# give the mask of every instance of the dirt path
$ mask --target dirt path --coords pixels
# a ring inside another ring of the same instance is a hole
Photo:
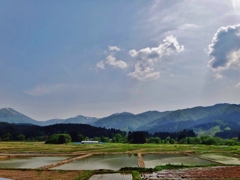
[[[143,160],[142,155],[141,153],[136,154],[138,155],[138,167],[143,168],[145,168],[145,164]]]
[[[37,169],[44,170],[45,170],[55,167],[65,164],[69,163],[76,160],[81,159],[92,156],[92,154],[87,154],[85,155],[84,155],[68,159],[69,160],[65,160],[55,163],[40,167]]]

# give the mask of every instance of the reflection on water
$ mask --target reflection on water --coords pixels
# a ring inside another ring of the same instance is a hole
[[[67,164],[64,164],[60,166],[51,169],[74,170],[88,170],[105,169],[118,170],[123,167],[138,167],[137,162],[138,158],[136,154],[104,154],[100,155],[95,155],[85,158],[74,161]],[[192,156],[188,156],[181,154],[147,154],[142,156],[145,164],[145,168],[153,168],[159,165],[173,164],[196,165],[200,165],[213,164],[213,162],[196,157]],[[59,156],[61,157],[31,157],[13,158],[4,160],[0,160],[0,168],[32,168],[30,169],[38,168],[43,166],[48,165],[68,159],[72,157],[63,156],[65,157]],[[214,154],[210,154],[206,155],[202,155],[201,157],[213,160],[213,161],[221,163],[225,162],[227,164],[240,164],[240,160],[237,158]]]
[[[71,157],[63,157],[30,157],[14,158],[2,160],[0,162],[0,168],[28,168],[32,169],[36,168],[50,164],[70,158]]]
[[[53,168],[53,169],[72,170],[86,170],[105,169],[118,170],[123,167],[137,167],[137,156],[125,154],[105,154],[103,155],[95,155],[82,159],[77,160],[72,162],[68,164],[66,164]]]
[[[236,164],[234,165],[238,164],[239,165],[240,163],[240,159],[237,157],[230,157],[226,155],[220,154],[203,154],[205,155],[201,155],[201,157],[209,159],[214,161],[217,162],[224,164]]]
[[[213,164],[213,162],[201,159],[197,157],[192,156],[188,156],[181,154],[147,154],[143,156],[143,158],[145,165],[146,168],[155,168],[153,167],[160,165],[173,164],[180,165],[178,164],[191,165],[200,165]]]

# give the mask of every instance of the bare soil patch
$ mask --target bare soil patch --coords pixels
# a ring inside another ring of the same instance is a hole
[[[240,166],[216,166],[218,167],[214,167],[194,168],[185,169],[171,170],[165,170],[149,174],[146,174],[142,175],[142,178],[145,179],[240,179]]]
[[[83,172],[84,171],[75,171],[77,170],[71,171],[67,171],[49,170],[0,170],[0,177],[5,178],[17,180],[24,180],[28,179],[41,180],[73,180],[80,176]]]

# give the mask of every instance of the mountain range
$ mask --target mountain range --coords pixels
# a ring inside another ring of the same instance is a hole
[[[215,135],[215,133],[226,132],[232,130],[238,131],[240,128],[240,105],[236,104],[217,104],[212,106],[204,107],[196,107],[178,110],[161,112],[157,111],[149,111],[138,114],[134,114],[127,112],[113,114],[109,116],[103,118],[87,117],[81,115],[74,117],[66,119],[53,119],[45,121],[38,121],[31,118],[11,108],[6,108],[0,109],[0,122],[4,122],[20,124],[31,124],[43,126],[51,125],[56,124],[66,124],[70,123],[81,124],[88,124],[97,127],[101,127],[118,129],[126,131],[147,131],[151,133],[160,132],[177,132],[183,129],[193,129],[196,133],[200,134]]]

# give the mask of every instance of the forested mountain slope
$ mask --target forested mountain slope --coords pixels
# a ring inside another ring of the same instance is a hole
[[[119,129],[125,131],[147,131],[151,133],[158,132],[177,132],[183,129],[193,129],[196,133],[201,134],[208,133],[206,134],[213,135],[216,133],[223,132],[225,134],[238,128],[240,128],[240,105],[234,104],[217,104],[212,106],[204,107],[196,107],[190,108],[171,111],[160,112],[156,111],[149,111],[138,114],[133,114],[128,112],[118,113],[102,118],[86,117],[80,115],[72,118],[64,119],[56,119],[45,121],[37,121],[26,116],[10,108],[4,108],[0,110],[0,122],[16,123],[31,124],[39,125],[43,126],[55,124],[66,124],[70,123],[77,124],[89,124],[93,126],[98,127],[112,128]]]

